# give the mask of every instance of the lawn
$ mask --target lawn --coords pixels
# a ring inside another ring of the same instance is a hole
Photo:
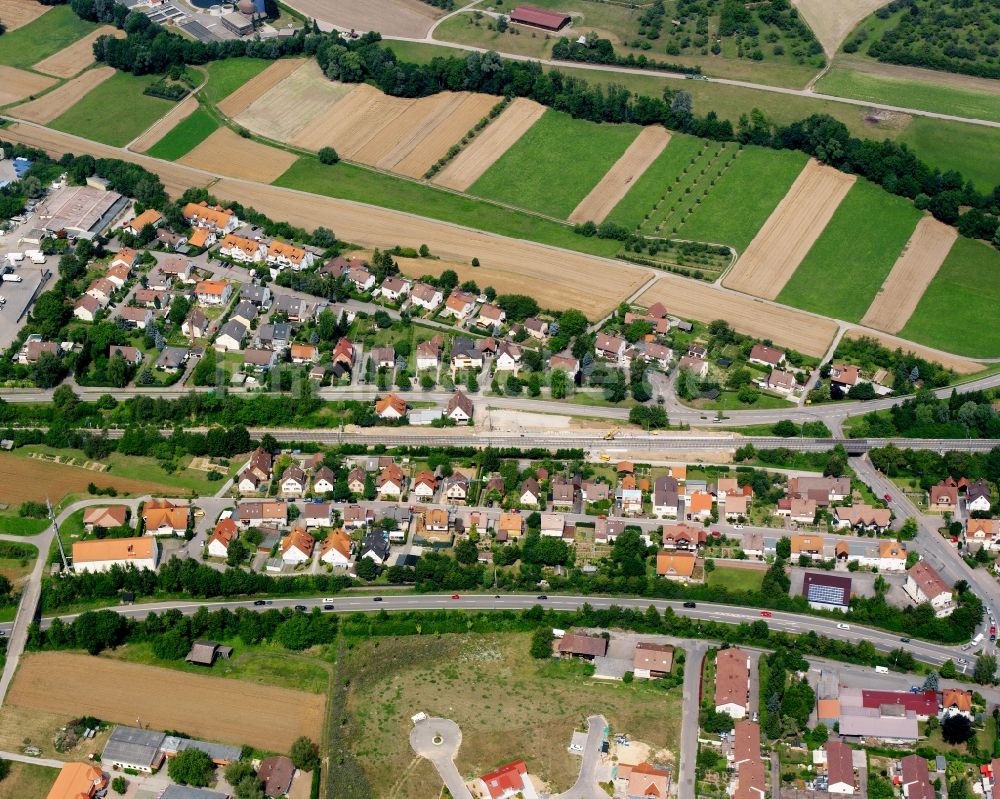
[[[220,126],[216,119],[200,105],[194,112],[170,131],[146,153],[152,157],[168,160],[175,160],[181,158],[206,139]]]
[[[113,146],[124,146],[138,136],[175,105],[171,101],[142,94],[143,90],[159,78],[154,75],[137,76],[124,72],[117,73],[96,87],[70,108],[52,122],[50,126],[56,129]],[[114,113],[109,113],[109,109],[115,109]]]
[[[877,186],[860,178],[850,190],[817,240],[777,298],[779,302],[847,321],[859,321],[864,315],[913,231],[922,214],[911,202],[887,193]]]
[[[664,195],[665,189],[695,157],[702,149],[706,143],[703,139],[679,133],[672,133],[671,138],[666,148],[636,181],[608,217],[610,221],[632,228],[638,227]]]
[[[1000,325],[996,324],[996,310],[1000,305],[1000,252],[985,243],[959,237],[936,275],[925,292],[913,314],[899,336],[959,354],[975,357],[1000,357]]]
[[[994,128],[926,118],[914,118],[898,140],[910,146],[917,156],[927,163],[944,171],[952,169],[960,171],[966,180],[971,180],[980,192],[987,193],[1000,183],[1000,136]]]
[[[0,534],[32,536],[42,532],[49,526],[49,519],[38,519],[21,517],[16,514],[16,508],[0,515]]]
[[[0,575],[7,578],[16,588],[20,588],[20,583],[29,575],[33,568],[38,555],[37,547],[32,545],[5,541],[0,541]]]
[[[239,57],[209,62],[207,66],[208,80],[202,92],[206,99],[213,104],[217,103],[268,67],[273,61],[265,59],[258,59],[246,57]]]
[[[700,399],[685,403],[694,408],[702,410],[734,410],[791,409],[795,407],[793,403],[786,399],[760,391],[755,402],[749,404],[741,402],[737,397],[738,391],[723,390],[718,398],[714,400]]]
[[[23,27],[3,35],[0,51],[0,64],[17,67],[28,67],[41,61],[84,37],[99,26],[95,23],[80,19],[68,5],[59,5]]]
[[[343,162],[333,166],[323,165],[313,156],[303,156],[275,181],[275,185],[317,194],[357,201],[449,222],[499,234],[592,254],[610,257],[618,250],[619,242],[576,235],[571,227],[477,199],[464,197],[423,184],[398,178]]]
[[[742,591],[755,592],[760,591],[765,571],[761,570],[716,565],[714,570],[706,574],[706,581],[709,587],[724,588],[730,592],[738,592]]]
[[[0,799],[39,799],[48,795],[59,773],[58,769],[32,764],[16,762],[11,762],[10,774],[0,784]]]
[[[538,211],[563,219],[567,217],[613,165],[641,130],[637,125],[601,124],[573,118],[567,114],[550,109],[470,187],[470,193]]]
[[[784,150],[780,151],[748,146],[721,176],[716,184],[678,232],[679,238],[731,245],[742,253],[783,197],[808,160],[805,154],[795,151]]]
[[[848,68],[833,68],[817,84],[816,91],[820,93],[942,113],[972,118],[1000,121],[1000,95],[981,92],[924,82],[877,76],[854,71]]]
[[[455,763],[464,778],[485,773],[510,760],[524,758],[532,771],[548,782],[553,793],[569,788],[579,773],[579,760],[566,750],[574,730],[586,730],[586,716],[598,711],[606,716],[613,732],[627,733],[631,739],[652,744],[657,762],[678,760],[681,688],[666,690],[641,680],[629,685],[585,677],[580,663],[534,660],[528,655],[529,634],[469,634],[359,640],[341,667],[349,682],[345,736],[370,783],[372,795],[410,799],[439,795],[441,782],[432,771],[421,770],[403,780],[398,770],[384,768],[385,762],[410,763],[413,757],[408,741],[412,714],[420,711],[454,720],[461,728],[463,741]]]

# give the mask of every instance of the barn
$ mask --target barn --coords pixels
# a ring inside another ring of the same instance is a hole
[[[529,25],[552,31],[558,31],[570,23],[571,17],[566,14],[548,11],[531,6],[520,6],[511,12],[510,21],[520,24]]]

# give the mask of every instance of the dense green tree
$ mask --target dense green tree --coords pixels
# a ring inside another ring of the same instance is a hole
[[[187,749],[168,760],[168,774],[173,781],[183,785],[191,785],[197,787],[206,787],[211,780],[214,770],[212,760],[208,754],[198,749]]]
[[[311,771],[319,765],[319,755],[318,748],[315,743],[305,736],[301,736],[294,741],[290,751],[290,757],[296,768],[306,771]]]

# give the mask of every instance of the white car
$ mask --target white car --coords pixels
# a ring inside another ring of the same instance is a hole
[[[850,630],[850,626],[848,624],[842,623],[838,623],[836,628],[843,630]]]

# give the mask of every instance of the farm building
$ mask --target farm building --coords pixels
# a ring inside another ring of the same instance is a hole
[[[511,12],[510,21],[520,24],[529,25],[552,31],[558,31],[570,23],[571,19],[569,15],[561,13],[548,11],[531,6],[520,6]]]
[[[72,550],[73,569],[76,573],[89,572],[106,572],[114,565],[125,567],[131,564],[134,568],[156,570],[160,551],[158,542],[153,537],[140,537],[142,538],[100,539],[74,542]]]
[[[107,779],[99,767],[83,763],[65,763],[48,794],[47,799],[90,799],[106,788]]]

